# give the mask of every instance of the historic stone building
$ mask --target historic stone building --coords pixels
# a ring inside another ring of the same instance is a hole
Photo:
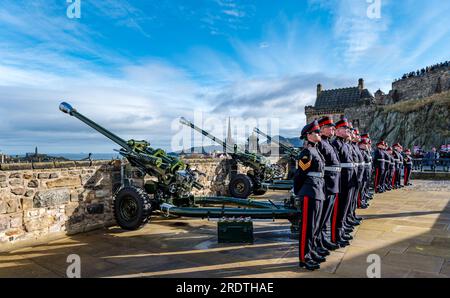
[[[308,123],[315,119],[318,119],[324,116],[331,116],[335,122],[338,121],[341,116],[345,114],[345,109],[357,106],[371,105],[375,103],[374,97],[364,86],[364,79],[359,79],[357,87],[339,88],[340,89],[323,90],[321,84],[317,84],[317,97],[314,106],[306,106],[305,111]],[[361,119],[357,118],[356,119],[352,119],[354,126],[359,127]]]

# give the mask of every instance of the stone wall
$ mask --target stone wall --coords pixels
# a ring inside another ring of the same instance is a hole
[[[77,233],[104,226],[112,223],[111,202],[114,175],[120,179],[120,169],[106,161],[95,161],[91,162],[71,162],[8,164],[2,164],[0,171],[0,245],[17,241],[37,239],[50,234]]]
[[[344,113],[348,120],[352,122],[355,128],[359,129],[360,133],[367,133],[372,131],[372,125],[375,113],[378,109],[376,105],[365,105],[361,106],[354,107],[346,108]]]
[[[0,251],[5,249],[8,245],[20,242],[32,242],[52,236],[58,237],[68,234],[73,234],[107,226],[115,224],[112,212],[112,200],[113,186],[120,182],[120,162],[102,161],[71,162],[4,164],[0,164]],[[227,193],[228,174],[234,163],[227,159],[187,159],[188,164],[206,174],[200,177],[200,181],[205,187],[201,190],[194,190],[194,195],[223,195]],[[135,184],[143,185],[144,177],[134,179]]]
[[[395,99],[394,93],[397,92],[398,96],[397,101],[400,101],[414,99],[418,99],[430,96],[436,93],[445,91],[450,90],[450,67],[445,68],[432,71],[422,76],[416,76],[409,78],[402,79],[392,83],[392,95]],[[441,85],[438,87],[438,83]]]
[[[341,115],[345,114],[344,109],[339,108],[321,109],[316,109],[312,106],[305,106],[306,123],[310,123],[311,122],[315,119],[319,119],[325,116],[328,116],[332,118],[334,122],[335,122],[339,121],[341,116]]]

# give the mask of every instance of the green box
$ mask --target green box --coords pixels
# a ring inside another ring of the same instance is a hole
[[[253,238],[253,223],[251,220],[241,221],[226,220],[222,220],[218,222],[218,243],[253,243],[254,239]]]

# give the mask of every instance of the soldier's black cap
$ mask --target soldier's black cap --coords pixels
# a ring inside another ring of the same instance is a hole
[[[328,116],[325,116],[318,120],[318,123],[321,128],[322,127],[327,125],[328,126],[335,126],[335,125],[332,118]]]
[[[304,127],[301,132],[301,137],[302,139],[306,139],[307,134],[314,132],[320,133],[320,127],[317,120],[315,120],[310,123],[304,126]]]

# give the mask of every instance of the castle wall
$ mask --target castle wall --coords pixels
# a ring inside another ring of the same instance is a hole
[[[31,163],[9,164],[0,164],[0,252],[20,243],[33,243],[56,237],[61,237],[67,234],[73,234],[114,225],[112,205],[113,186],[120,182],[120,164],[107,161],[85,161],[77,162],[62,162]],[[229,160],[225,159],[190,159],[186,161],[193,167],[206,175],[200,177],[199,182],[205,186],[202,190],[193,190],[194,195],[209,195],[226,194],[227,176],[230,164]],[[134,178],[135,185],[144,185],[144,178]]]
[[[341,115],[345,114],[343,109],[326,109],[328,110],[320,109],[316,109],[313,107],[306,107],[305,110],[306,117],[306,121],[305,125],[311,122],[315,119],[319,119],[325,116],[328,116],[332,118],[334,122],[336,122],[340,120]]]
[[[392,83],[392,88],[393,92],[397,91],[399,101],[422,98],[430,96],[436,93],[439,78],[440,78],[441,90],[442,91],[450,90],[450,67],[449,67],[438,70],[435,70],[425,74],[422,76],[415,76],[410,78],[406,78]]]
[[[364,105],[362,106],[358,106],[345,109],[344,113],[348,120],[352,122],[354,127],[358,129],[361,134],[368,133],[372,125],[372,121],[374,114],[377,109],[376,105]]]

